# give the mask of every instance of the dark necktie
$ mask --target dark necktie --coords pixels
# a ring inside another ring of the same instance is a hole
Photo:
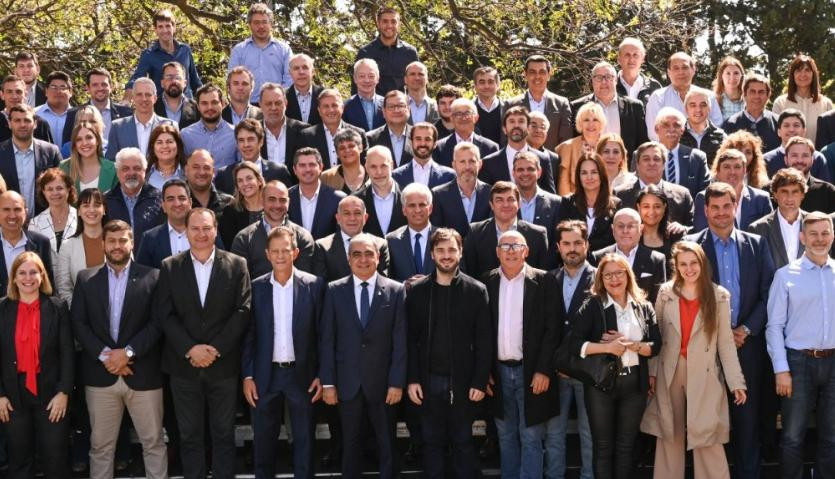
[[[422,253],[421,249],[420,244],[421,233],[416,233],[413,251],[414,257],[414,263],[416,274],[424,274],[423,267],[423,262]]]
[[[674,156],[672,152],[668,153],[668,158],[665,170],[666,178],[667,181],[673,183],[677,183],[677,174],[676,165],[674,160]]]
[[[370,300],[368,290],[368,282],[361,282],[360,309],[360,320],[363,328],[365,328],[367,324],[369,318],[370,308]]]

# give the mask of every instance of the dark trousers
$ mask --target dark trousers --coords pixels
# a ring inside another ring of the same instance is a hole
[[[467,397],[456,397],[450,405],[449,388],[449,378],[445,376],[430,375],[423,389],[424,397],[423,405],[417,407],[421,415],[424,446],[423,444],[424,477],[441,479],[445,478],[445,460],[448,443],[452,450],[452,464],[455,478],[467,479],[476,477],[478,462],[472,436],[473,406]]]
[[[638,368],[634,366],[631,373],[617,378],[615,387],[610,393],[605,393],[591,386],[585,385],[584,394],[593,443],[593,467],[595,479],[627,479],[631,476],[633,465],[633,452],[637,435],[648,397],[640,390]]]
[[[66,416],[56,423],[49,422],[49,412],[45,409],[52,397],[35,397],[25,387],[23,375],[20,375],[19,387],[22,404],[10,413],[10,421],[4,424],[7,441],[9,468],[6,479],[30,479],[34,477],[35,452],[37,452],[45,478],[50,479],[61,479],[69,477],[68,459],[69,441],[69,421]]]
[[[374,431],[377,442],[379,454],[379,470],[381,479],[393,478],[394,474],[394,465],[393,456],[395,433],[393,418],[393,408],[385,404],[384,397],[371,399],[360,389],[354,397],[347,400],[340,398],[338,405],[342,426],[343,442],[342,474],[345,479],[360,478],[362,470],[364,423],[363,419],[366,414]]]
[[[314,433],[313,406],[306,386],[298,384],[295,368],[281,368],[274,364],[272,370],[269,391],[259,391],[259,398],[252,413],[254,433],[255,475],[257,479],[275,478],[275,461],[278,454],[278,440],[285,409],[285,401],[288,406],[293,435],[294,478],[306,479],[313,477],[313,449]]]
[[[230,479],[234,477],[235,456],[234,425],[238,386],[238,377],[233,377],[209,381],[201,373],[197,379],[189,379],[172,376],[170,382],[181,439],[180,449],[183,466],[183,474],[186,479],[204,479],[206,476],[204,416],[207,402],[212,446],[212,476],[216,479]]]
[[[732,395],[729,395],[731,430],[731,444],[733,448],[734,477],[738,479],[758,479],[760,475],[760,400],[761,380],[764,367],[770,368],[769,364],[764,365],[762,352],[765,348],[764,336],[749,336],[743,346],[737,350],[740,364],[746,383],[747,390],[751,392],[748,396],[746,403],[742,405],[733,404]]]
[[[787,357],[792,379],[792,396],[782,398],[781,479],[800,479],[803,475],[804,442],[810,413],[816,410],[816,423],[818,438],[814,478],[835,478],[835,357],[823,358],[812,358],[799,351],[787,349]]]

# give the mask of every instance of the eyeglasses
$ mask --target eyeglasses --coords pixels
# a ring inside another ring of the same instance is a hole
[[[616,271],[605,273],[602,274],[604,280],[610,281],[614,279],[620,279],[624,278],[626,274],[626,270],[618,270],[620,271]]]
[[[407,105],[403,104],[397,104],[395,105],[388,105],[385,107],[387,110],[394,111],[405,111],[408,107]]]
[[[454,112],[451,117],[464,119],[468,118],[471,118],[474,114],[470,111],[467,111],[463,112]]]
[[[70,89],[69,86],[65,85],[50,85],[49,84],[48,89],[55,91],[67,91]]]
[[[515,251],[517,252],[522,251],[527,248],[527,245],[522,243],[503,243],[498,246],[502,251],[506,252]]]
[[[614,80],[615,76],[608,74],[602,75],[598,74],[592,76],[592,80],[598,82],[609,82]]]
[[[169,81],[176,80],[183,80],[184,78],[180,75],[164,75],[163,78],[164,79]]]

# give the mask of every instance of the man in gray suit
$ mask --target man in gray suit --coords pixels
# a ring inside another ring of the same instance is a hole
[[[799,208],[809,187],[802,173],[795,169],[787,168],[778,171],[772,179],[771,188],[772,194],[777,204],[776,210],[749,225],[748,231],[761,236],[766,239],[776,270],[799,258],[804,254],[805,249],[799,238],[802,222],[807,213]]]
[[[413,124],[421,122],[428,122],[433,123],[440,119],[440,115],[435,100],[427,95],[428,73],[428,68],[421,62],[415,61],[406,66],[404,78],[405,90],[408,97],[408,101],[410,112],[409,123]]]
[[[105,155],[110,161],[115,161],[116,154],[122,149],[128,147],[138,147],[142,153],[147,156],[150,134],[156,126],[166,122],[176,126],[171,120],[155,115],[154,106],[157,100],[157,88],[153,81],[147,78],[139,78],[134,83],[132,99],[135,114],[113,121],[108,137],[108,143]]]
[[[412,183],[404,188],[401,194],[401,198],[403,213],[407,220],[407,224],[387,234],[386,238],[391,258],[390,277],[400,282],[410,282],[432,273],[435,268],[428,246],[430,235],[437,229],[429,222],[432,209],[432,192],[424,185],[417,183]]]
[[[525,93],[508,101],[505,107],[523,106],[532,112],[538,111],[546,115],[550,123],[545,146],[548,150],[554,150],[557,145],[575,136],[572,124],[572,114],[570,104],[567,98],[553,93],[547,90],[547,85],[552,73],[552,69],[550,61],[542,55],[532,55],[526,59],[524,74],[528,88]]]

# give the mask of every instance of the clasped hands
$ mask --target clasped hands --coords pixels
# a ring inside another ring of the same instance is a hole
[[[204,344],[197,344],[190,349],[187,356],[191,365],[197,368],[206,368],[212,365],[215,360],[221,355],[216,348],[210,345]]]
[[[127,355],[125,349],[113,349],[102,353],[103,357],[104,355],[103,363],[107,371],[111,374],[121,376],[133,375],[133,372],[130,366],[133,362]]]

